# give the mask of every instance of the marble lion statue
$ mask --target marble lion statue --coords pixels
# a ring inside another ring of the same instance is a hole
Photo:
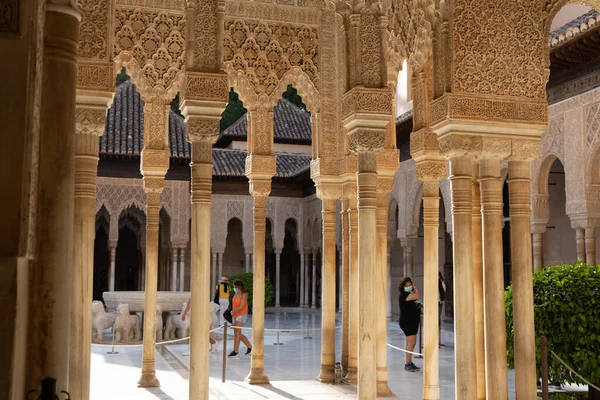
[[[103,335],[103,331],[108,328],[112,327],[115,322],[116,317],[116,313],[108,313],[105,311],[104,304],[100,301],[92,301],[92,334],[93,339],[102,340]]]
[[[189,311],[185,321],[182,320],[182,315],[184,311],[187,306],[187,302],[184,302],[182,307],[181,312],[175,315],[169,315],[166,320],[165,339],[172,339],[183,338],[189,336],[190,318],[191,316]]]
[[[141,339],[141,332],[140,319],[138,315],[130,315],[128,304],[119,304],[117,308],[117,315],[115,323],[115,327],[116,341],[120,343],[127,343],[130,338],[136,340],[136,341]]]
[[[155,325],[156,341],[158,342],[163,340],[163,320],[162,315],[163,313],[161,305],[157,305],[156,308],[156,316]]]

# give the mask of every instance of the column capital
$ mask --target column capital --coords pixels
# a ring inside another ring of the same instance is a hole
[[[107,106],[105,105],[96,106],[77,104],[76,109],[75,130],[76,134],[87,134],[95,136],[97,142],[97,137],[103,135],[106,121]]]
[[[578,213],[576,214],[569,214],[569,218],[571,219],[571,225],[573,229],[587,229],[594,228],[600,226],[600,216],[595,213]]]
[[[447,161],[443,160],[425,160],[415,163],[417,180],[418,179],[424,182],[436,182],[439,186],[439,182],[447,176]]]
[[[169,167],[170,157],[170,149],[158,149],[145,147],[141,152],[140,167],[141,171],[144,176],[159,176],[162,181]]]
[[[270,183],[272,177],[276,174],[276,158],[274,154],[263,155],[255,154],[249,154],[246,159],[245,173],[252,183],[253,180],[269,181]],[[269,194],[270,192],[270,186],[269,188]]]
[[[257,201],[264,202],[263,207],[266,207],[266,201],[271,191],[271,179],[267,180],[261,179],[250,178],[249,187],[249,191],[251,195],[255,201],[255,207]]]
[[[547,228],[546,223],[531,223],[531,233],[534,234],[542,234],[546,232]]]
[[[316,194],[318,198],[324,201],[332,200],[333,201],[338,200],[343,198],[344,194],[343,185],[339,178],[337,182],[327,181],[323,181],[322,177],[317,177],[315,181],[317,192]]]

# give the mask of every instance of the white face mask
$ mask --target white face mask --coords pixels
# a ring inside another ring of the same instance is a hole
[[[413,291],[413,287],[411,286],[406,286],[405,288],[404,286],[404,291],[409,293]]]
[[[238,293],[238,289],[236,288],[234,288],[234,293]]]

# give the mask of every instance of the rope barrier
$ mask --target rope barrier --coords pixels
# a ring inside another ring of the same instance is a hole
[[[96,343],[92,343],[92,346],[101,347],[142,347],[144,343],[138,344],[116,344]],[[164,345],[177,343],[186,341],[190,339],[190,335],[183,338],[164,341],[156,342],[156,346],[160,345]],[[215,332],[223,328],[223,324],[220,326],[208,332],[210,333]]]
[[[592,387],[597,390],[600,391],[600,387],[597,386],[593,384],[584,378],[578,373],[574,370],[560,357],[552,350],[550,350],[550,353],[569,370],[573,373],[583,381],[589,386]]]
[[[422,356],[425,354],[410,351],[392,345],[388,343],[387,342],[387,346],[391,348],[402,352],[411,354],[417,356]],[[453,359],[455,357],[453,356],[440,356],[439,358],[449,359]]]

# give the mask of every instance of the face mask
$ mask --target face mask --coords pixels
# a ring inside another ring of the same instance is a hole
[[[413,291],[413,287],[411,286],[406,286],[408,287],[404,287],[404,291],[409,293]]]
[[[234,293],[237,293],[238,291],[238,289],[236,288],[234,288]]]

